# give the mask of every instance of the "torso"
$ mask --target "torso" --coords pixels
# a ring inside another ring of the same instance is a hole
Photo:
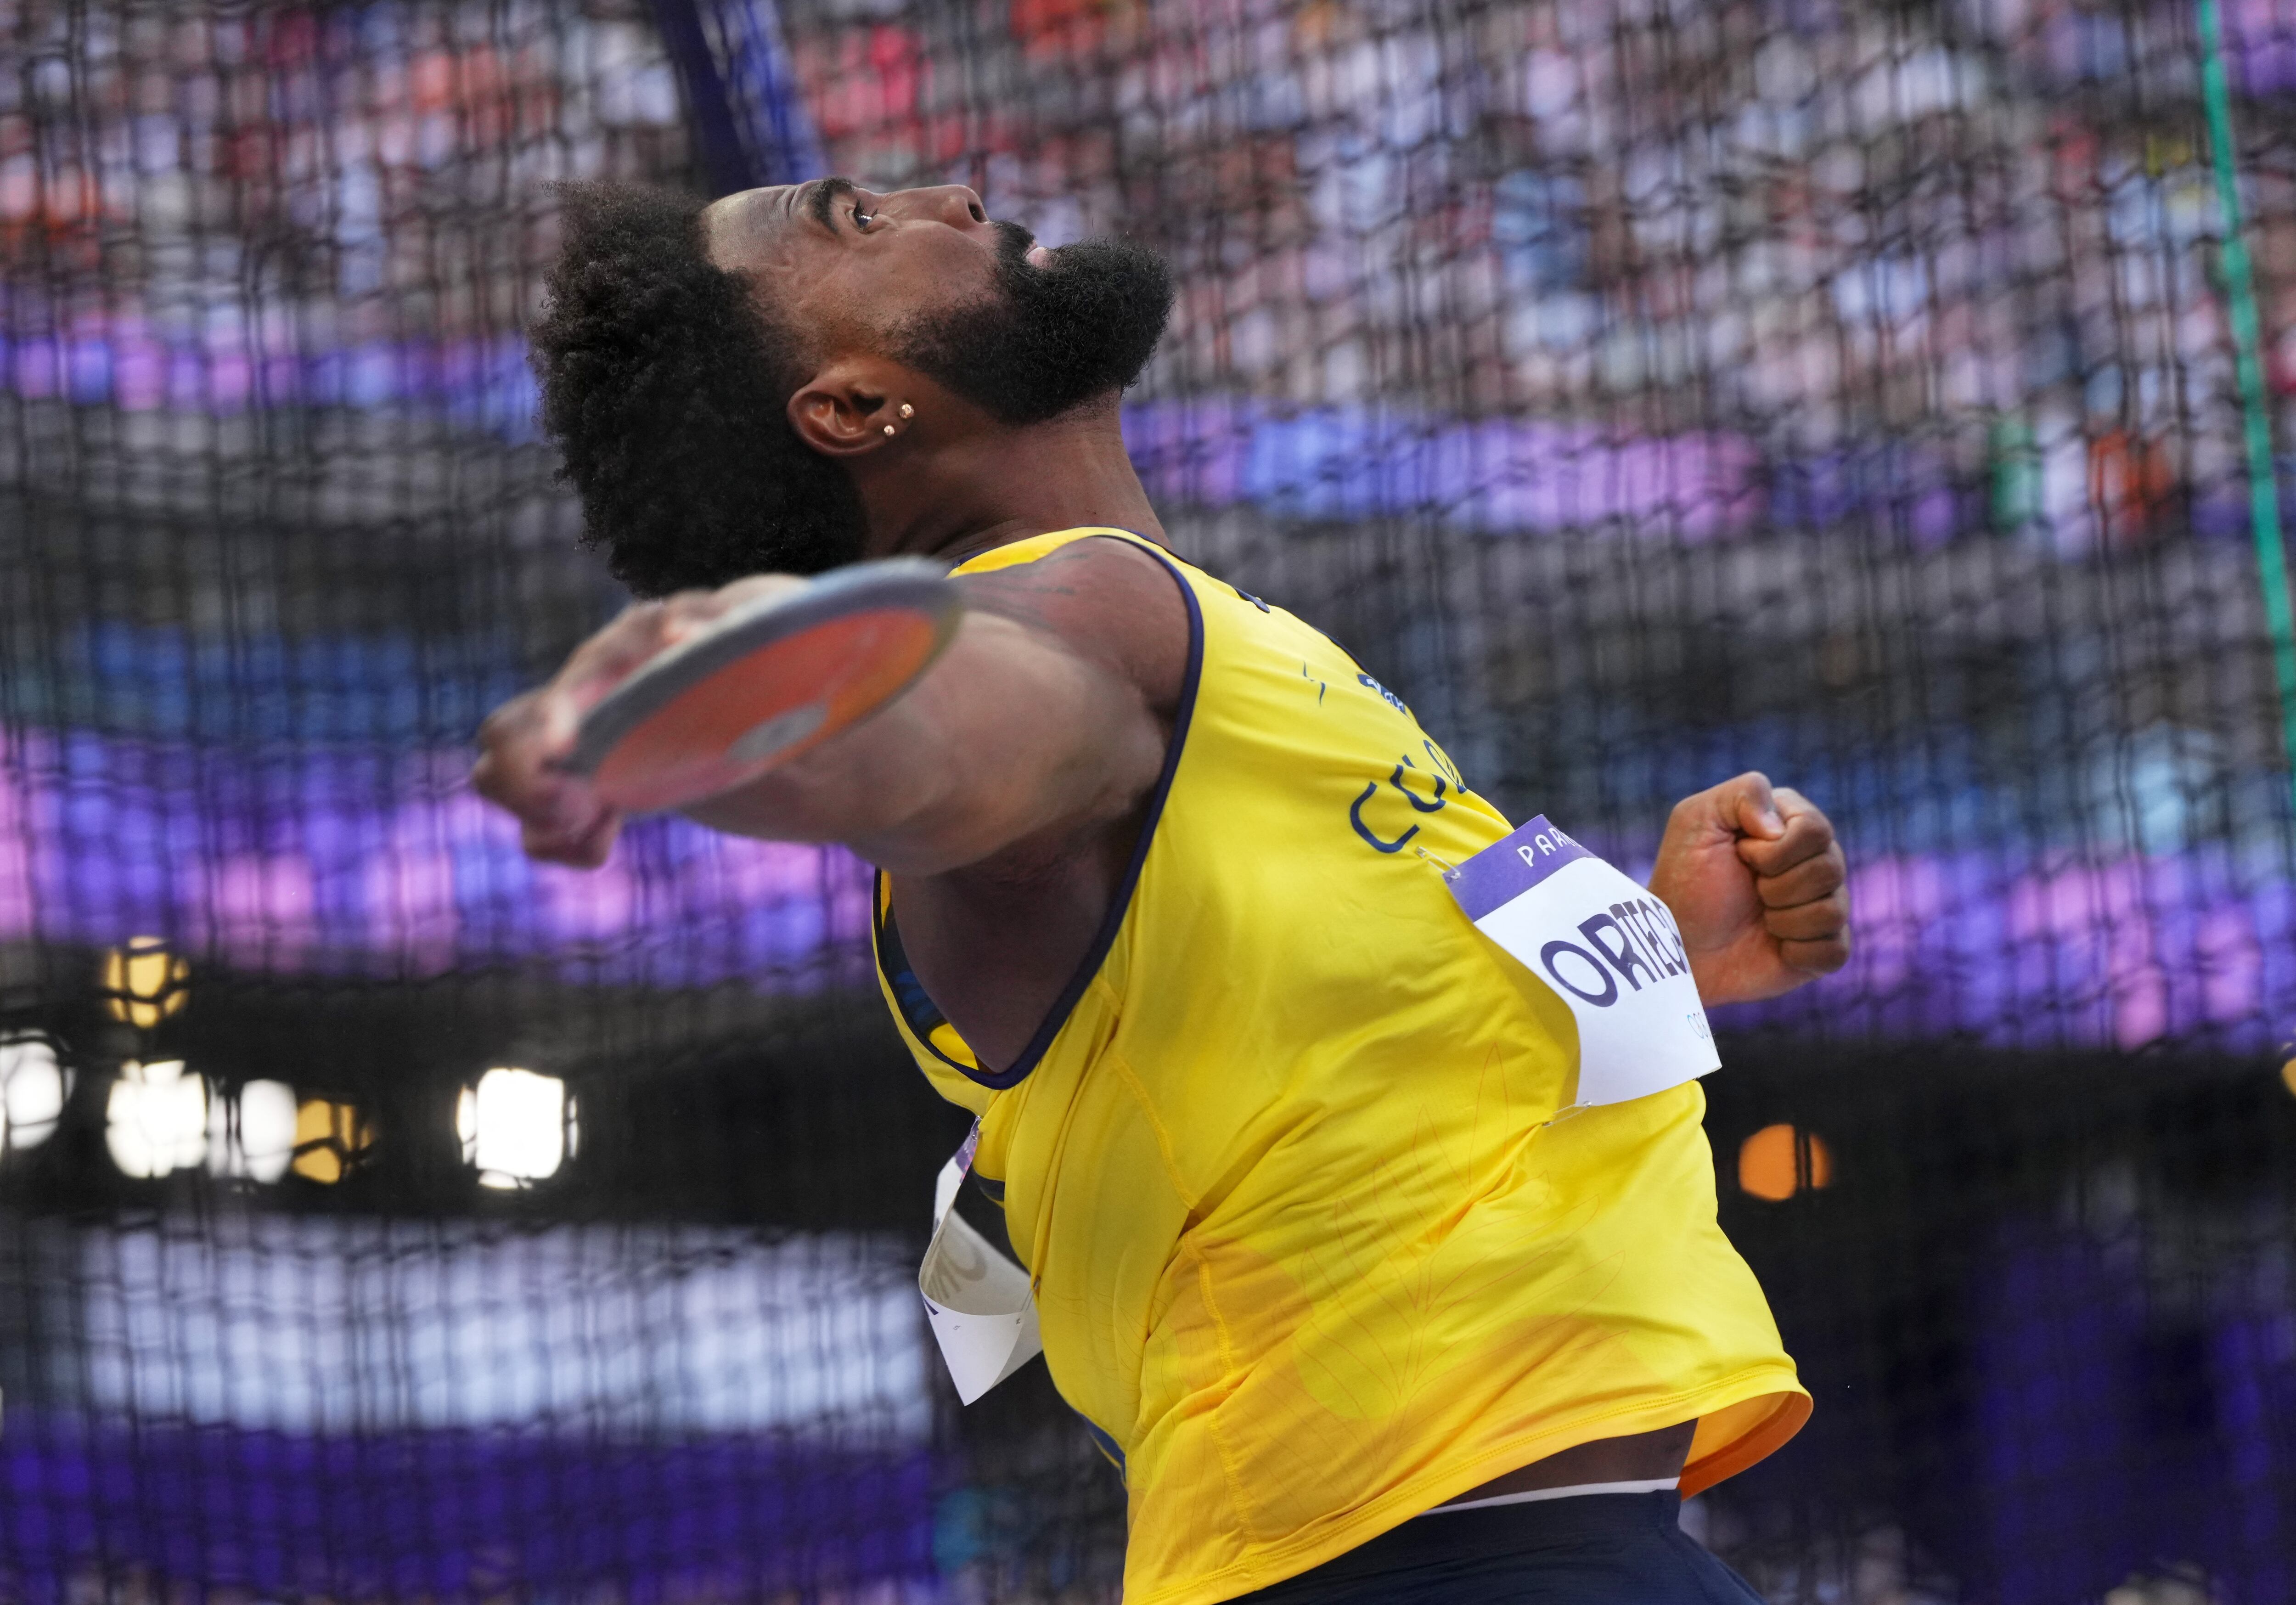
[[[1398,698],[1311,626],[1120,532],[1094,527],[1049,533],[969,560],[974,605],[1026,618],[1110,674],[1093,697],[1112,774],[1078,818],[961,872],[897,877],[882,887],[873,927],[881,989],[904,1041],[938,1092],[978,1117],[972,1160],[1030,1279],[1052,1380],[1122,1467],[1130,1493],[1126,1592],[1148,1605],[1204,1605],[1325,1560],[1437,1504],[1480,1494],[1680,1475],[1692,1493],[1768,1453],[1808,1412],[1758,1285],[1718,1230],[1699,1085],[1569,1112],[1578,1044],[1570,1010],[1468,922],[1442,876],[1510,831]]]
[[[1071,823],[1015,845],[979,864],[939,875],[887,878],[908,962],[938,1006],[989,1069],[1017,1060],[1069,982],[1103,924],[1146,817],[1144,797],[1118,819]],[[962,577],[971,605],[988,607],[1059,635],[1070,645],[1135,679],[1160,742],[1168,740],[1184,666],[1187,623],[1169,579],[1137,550],[1115,541],[1086,541],[1025,568]],[[1666,1478],[1679,1473],[1690,1447],[1692,1423],[1586,1444],[1505,1474],[1460,1496],[1464,1499],[1589,1482]]]

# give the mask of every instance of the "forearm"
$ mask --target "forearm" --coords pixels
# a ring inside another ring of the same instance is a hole
[[[688,815],[721,831],[779,840],[844,842],[883,869],[930,875],[973,864],[1015,842],[1124,816],[1154,782],[1185,676],[1189,635],[1180,594],[1157,560],[1116,542],[1080,542],[1051,558],[964,579],[969,602],[953,643],[913,687],[882,710],[755,782],[685,809]],[[786,576],[758,576],[721,589],[632,607],[581,646],[551,683],[498,708],[480,731],[475,788],[519,820],[524,848],[538,858],[590,868],[606,862],[623,815],[566,765],[584,709],[642,664],[743,602],[802,585]]]

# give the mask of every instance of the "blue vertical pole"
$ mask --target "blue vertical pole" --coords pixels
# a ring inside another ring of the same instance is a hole
[[[756,186],[762,181],[735,120],[724,80],[701,22],[695,0],[652,0],[658,29],[684,83],[689,119],[699,145],[702,168],[714,198]]]

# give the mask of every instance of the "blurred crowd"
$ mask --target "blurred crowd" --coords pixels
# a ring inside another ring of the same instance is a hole
[[[1787,477],[1845,449],[1911,446],[1927,479],[1964,490],[1945,527],[2028,532],[2064,554],[2245,527],[2240,423],[2191,11],[2161,0],[1956,0],[1898,8],[1824,0],[786,0],[778,27],[829,167],[878,184],[960,178],[1053,242],[1110,229],[1147,237],[1175,257],[1185,291],[1148,395],[1250,397],[1285,408],[1595,422],[1614,437],[1739,430]],[[8,389],[133,408],[233,409],[271,402],[451,405],[471,388],[516,382],[515,343],[552,238],[547,179],[603,174],[678,180],[691,174],[677,77],[644,4],[187,7],[10,0],[0,25],[30,70],[0,77],[0,207]],[[2295,389],[2295,197],[2272,107],[2296,86],[2296,4],[2238,0],[2226,26],[2275,405]],[[773,20],[758,0],[702,8],[721,33]]]
[[[466,349],[513,337],[529,315],[536,277],[551,248],[549,181],[603,176],[676,179],[685,168],[680,91],[641,0],[580,5],[207,6],[0,4],[0,40],[26,70],[0,76],[0,337],[7,340],[4,389],[24,398],[217,413],[301,403],[364,406],[441,401],[491,375]]]
[[[996,11],[813,0],[791,14],[804,84],[836,167],[887,181],[963,176],[1054,240],[1113,227],[1153,237],[1180,261],[1185,288],[1176,337],[1153,381],[1162,393],[1245,392],[1292,404],[1595,420],[1618,431],[1741,429],[1786,458],[1890,438],[1936,453],[1936,474],[1982,488],[1959,523],[2033,529],[2067,553],[2149,541],[2188,526],[2241,526],[2238,399],[2221,291],[2211,276],[2222,230],[2202,125],[2196,48],[2185,7],[1964,1],[1895,9],[1803,0],[1416,4],[1275,0],[1021,0]],[[2296,307],[2296,198],[2260,148],[2246,160],[2267,331]],[[2234,7],[2227,29],[2232,83],[2253,100],[2296,86],[2296,40],[2269,1]]]

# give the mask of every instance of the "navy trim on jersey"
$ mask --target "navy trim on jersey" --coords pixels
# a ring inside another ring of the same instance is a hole
[[[927,993],[906,960],[882,884],[882,872],[878,871],[873,880],[872,897],[876,929],[876,955],[880,971],[904,1023],[918,1044],[947,1066],[970,1077],[973,1070],[943,1052],[931,1041],[931,1033],[948,1022]]]
[[[1112,1437],[1080,1412],[1077,1412],[1078,1418],[1084,1427],[1091,1441],[1110,1462],[1122,1477],[1126,1471],[1126,1461],[1123,1452]]]
[[[941,1060],[973,1082],[992,1090],[1007,1090],[1023,1079],[1039,1062],[1103,962],[1122,926],[1169,793],[1185,746],[1201,682],[1204,648],[1204,626],[1199,600],[1175,561],[1152,543],[1136,536],[1142,550],[1163,564],[1179,589],[1187,611],[1190,635],[1188,662],[1162,768],[1149,798],[1149,809],[1129,862],[1102,925],[1078,966],[1026,1047],[1010,1068],[998,1073],[963,1065],[931,1044],[930,1030],[948,1022],[910,970],[899,944],[890,899],[880,896],[877,948],[881,970],[913,1035]]]

